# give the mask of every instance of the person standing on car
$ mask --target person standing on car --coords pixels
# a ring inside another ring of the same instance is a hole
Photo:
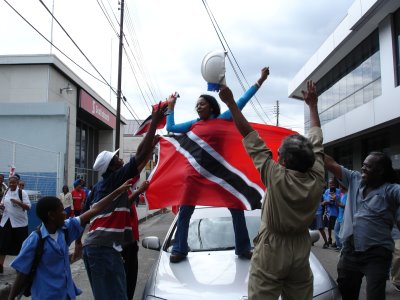
[[[273,160],[271,151],[245,118],[235,103],[231,90],[227,87],[223,87],[219,93],[220,98],[229,108],[236,126],[244,138],[243,143],[247,152],[260,173],[262,181],[267,188],[262,209],[261,225],[257,236],[254,241],[255,247],[252,258],[249,279],[248,295],[250,300],[278,299],[281,294],[283,299],[311,299],[313,295],[313,276],[309,262],[311,243],[308,227],[312,222],[321,198],[321,192],[325,186],[324,177],[325,172],[323,162],[322,132],[318,115],[316,85],[311,81],[307,81],[307,91],[302,91],[305,103],[309,106],[311,127],[309,131],[309,138],[297,134],[286,137],[282,142],[278,151],[278,163]]]
[[[21,248],[23,242],[28,235],[28,216],[27,212],[31,207],[31,203],[26,192],[18,188],[18,183],[19,179],[13,175],[9,179],[9,187],[5,192],[2,201],[1,200],[0,205],[4,210],[0,225],[0,274],[3,273],[3,266],[6,255],[17,255]]]
[[[329,155],[325,156],[325,168],[333,173],[343,186],[348,187],[348,194],[340,236],[343,246],[337,268],[338,272],[337,283],[343,299],[358,299],[362,278],[366,276],[367,288],[366,286],[367,299],[385,299],[385,290],[390,268],[394,246],[394,242],[391,235],[393,226],[397,225],[400,229],[400,186],[398,177],[392,166],[392,162],[389,156],[381,152],[371,152],[365,159],[361,168],[361,172],[349,170],[339,164]]]
[[[194,120],[175,125],[174,116],[175,98],[168,102],[167,121],[166,128],[168,132],[179,133],[185,133],[189,132],[193,124],[203,120],[214,119],[220,119],[231,120],[231,115],[229,110],[221,114],[219,105],[216,99],[210,95],[200,95],[195,107],[198,114],[199,118]],[[193,205],[180,205],[176,232],[170,260],[171,263],[177,263],[185,259],[188,253],[189,249],[187,240],[190,220],[195,208]],[[251,246],[243,210],[232,208],[228,208],[231,214],[235,237],[235,254],[244,259],[251,259],[252,255]],[[254,85],[250,87],[238,101],[238,105],[242,110],[248,102],[258,90],[264,82],[269,77],[269,67],[264,67],[261,71],[261,75]]]

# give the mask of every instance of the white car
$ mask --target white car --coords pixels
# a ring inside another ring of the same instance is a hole
[[[205,207],[197,206],[192,216],[189,229],[188,242],[190,250],[186,259],[178,263],[170,263],[170,256],[176,228],[177,216],[173,222],[162,246],[158,237],[145,237],[142,241],[143,247],[161,251],[148,280],[142,296],[142,300],[192,300],[196,299],[213,300],[247,300],[247,290],[249,275],[250,260],[239,258],[235,253],[234,235],[231,215],[228,209],[215,207]],[[314,299],[340,299],[337,285],[315,256],[311,253],[310,262],[314,277]],[[261,210],[245,211],[247,226],[251,240],[255,237],[259,228]],[[319,232],[311,232],[313,243],[319,239]]]

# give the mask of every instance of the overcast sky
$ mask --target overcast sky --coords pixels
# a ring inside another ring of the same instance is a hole
[[[253,102],[258,114],[251,104],[244,111],[247,118],[254,122],[276,124],[276,117],[273,112],[276,101],[280,102],[280,125],[303,133],[303,102],[288,98],[288,83],[345,16],[353,0],[249,0],[245,1],[208,0],[207,3],[248,83],[252,85],[259,76],[261,67],[270,66],[270,76],[259,91]],[[144,119],[149,115],[149,106],[176,91],[180,94],[176,109],[176,121],[180,122],[196,118],[194,107],[199,95],[206,92],[206,84],[200,72],[201,61],[208,52],[223,48],[201,0],[125,0],[125,11],[124,30],[127,40],[125,47],[128,56],[123,57],[122,89],[137,117]],[[114,28],[119,32],[119,19],[118,0],[44,0],[44,4],[52,11],[54,3],[54,15],[92,64],[81,54],[57,24],[53,22],[53,43],[77,64],[94,76],[88,75],[53,47],[8,6],[5,1],[0,1],[0,54],[55,54],[107,101],[115,107],[116,97],[109,87],[92,76],[106,79],[113,87],[117,87],[118,41]],[[6,0],[46,38],[51,39],[51,17],[40,1],[28,0]],[[235,97],[239,97],[243,91],[227,59],[227,84],[233,90]],[[134,118],[123,106],[122,114],[129,119]],[[109,16],[108,21],[100,7],[100,3]],[[222,111],[226,108],[221,101]],[[218,94],[208,92],[218,98]]]

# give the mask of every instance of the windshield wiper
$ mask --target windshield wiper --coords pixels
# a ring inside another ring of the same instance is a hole
[[[197,252],[214,251],[222,251],[229,250],[233,250],[236,248],[233,246],[230,246],[226,247],[216,247],[204,249],[191,249],[191,252]]]

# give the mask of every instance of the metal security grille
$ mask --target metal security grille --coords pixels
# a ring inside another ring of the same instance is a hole
[[[41,196],[57,196],[61,189],[61,180],[60,175],[62,174],[61,169],[61,153],[48,150],[0,138],[0,173],[5,174],[5,180],[7,183],[11,167],[15,169],[15,173],[19,174],[21,178],[25,183],[25,190],[32,191],[39,191]]]

